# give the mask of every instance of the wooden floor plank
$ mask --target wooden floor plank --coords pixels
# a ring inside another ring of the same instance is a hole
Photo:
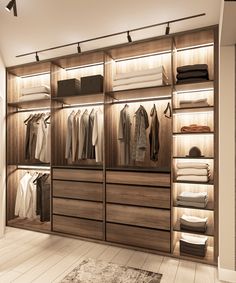
[[[114,263],[121,265],[127,265],[127,263],[130,259],[132,255],[133,255],[135,251],[127,249],[122,248],[118,253],[111,261]]]
[[[174,282],[177,283],[194,283],[196,268],[196,263],[188,261],[183,261],[182,259],[179,263],[178,269],[177,270],[176,277]]]
[[[149,271],[158,273],[162,262],[164,257],[162,256],[150,254],[149,253],[142,267],[142,269],[147,270]]]
[[[161,264],[159,271],[159,273],[163,274],[161,281],[161,283],[172,283],[175,281],[176,273],[178,268],[179,262],[179,260],[171,258],[165,257],[164,258]]]
[[[109,262],[119,253],[120,249],[120,248],[115,247],[111,246],[107,248],[98,258],[98,259],[103,260]]]
[[[215,268],[212,266],[202,264],[198,263],[196,267],[196,272],[195,279],[194,283],[215,283]]]
[[[148,255],[148,254],[143,252],[135,251],[133,255],[131,257],[127,263],[127,266],[135,268],[142,268],[143,265]]]

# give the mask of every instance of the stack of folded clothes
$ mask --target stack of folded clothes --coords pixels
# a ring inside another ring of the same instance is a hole
[[[184,233],[182,233],[180,241],[180,253],[188,254],[197,256],[202,257],[204,257],[206,253],[207,247],[207,243],[208,237],[204,236],[192,235],[188,235]]]
[[[192,231],[199,232],[201,232],[205,233],[207,228],[207,217],[205,218],[198,217],[192,216],[188,216],[184,214],[180,217],[180,229]]]
[[[209,106],[208,101],[207,103],[207,98],[203,98],[205,99],[189,100],[180,100],[179,103],[180,108],[193,107],[202,107]]]
[[[195,207],[200,208],[204,208],[207,206],[208,200],[208,194],[205,192],[181,192],[177,197],[177,199],[176,204],[180,206]]]
[[[168,78],[165,71],[164,66],[158,66],[160,67],[137,71],[122,73],[116,74],[113,79],[113,91],[117,91],[129,89],[148,87],[164,85],[168,84]]]
[[[193,83],[202,81],[207,80],[209,80],[208,67],[208,65],[206,64],[196,64],[192,65],[187,65],[179,67],[177,67],[177,74],[176,76],[178,85],[180,83]]]
[[[22,88],[21,91],[21,95],[19,99],[19,101],[30,101],[44,99],[49,99],[50,97],[50,90],[48,86],[43,86],[45,85],[41,86],[40,86],[28,88]]]
[[[209,126],[202,125],[192,124],[188,125],[190,126],[185,126],[181,127],[181,132],[189,133],[198,132],[210,132],[211,130]]]
[[[205,163],[195,162],[184,162],[182,163],[177,163],[177,171],[176,173],[177,177],[177,181],[184,181],[203,182],[208,182],[210,177],[209,164]]]

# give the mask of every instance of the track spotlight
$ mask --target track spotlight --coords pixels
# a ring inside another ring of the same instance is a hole
[[[39,60],[38,52],[36,52],[35,57],[37,62],[41,60]]]
[[[81,48],[79,43],[78,42],[77,49],[78,53],[81,53]]]
[[[132,39],[130,35],[129,31],[127,31],[127,38],[128,42],[132,42]]]
[[[7,4],[8,5],[4,8],[9,12],[13,9],[14,16],[17,16],[17,11],[16,0],[12,0]]]
[[[168,21],[165,33],[165,35],[168,35],[170,31],[170,28],[169,23]]]

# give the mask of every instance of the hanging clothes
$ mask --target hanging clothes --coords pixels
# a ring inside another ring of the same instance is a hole
[[[89,122],[89,114],[87,108],[82,115],[80,120],[79,131],[79,146],[78,155],[78,159],[85,159],[86,157],[86,147],[88,143],[87,142],[88,135],[87,134]]]
[[[35,158],[41,160],[39,161],[47,163],[50,162],[50,151],[48,138],[49,140],[51,134],[49,129],[49,125],[45,120],[45,114],[43,114],[40,118],[38,122],[38,128],[37,137],[35,154]],[[47,154],[48,152],[49,150],[49,154]]]
[[[94,127],[95,111],[93,108],[89,115],[88,126],[88,128],[86,140],[86,158],[89,159],[95,159],[95,147],[92,142],[93,129]]]
[[[146,151],[147,147],[147,143],[146,130],[149,126],[148,115],[145,109],[141,104],[140,106],[136,112],[134,118],[135,118],[135,122],[134,141],[133,146],[132,157],[134,161],[144,161]]]
[[[17,189],[15,205],[15,215],[21,217],[21,218],[25,218],[26,217],[27,209],[27,205],[28,201],[26,199],[27,192],[28,188],[29,180],[33,177],[28,173],[26,173],[20,180],[19,185]]]
[[[37,188],[35,182],[34,184],[34,180],[38,177],[38,173],[34,173],[31,178],[28,182],[28,186],[26,194],[26,217],[32,219],[38,218],[37,217],[36,213],[37,195]]]
[[[95,150],[96,162],[102,162],[103,160],[103,139],[104,123],[103,112],[101,108],[100,108],[96,111],[94,119],[94,124],[92,136],[92,143],[95,147]]]
[[[50,221],[50,181],[49,174],[44,174],[38,178],[37,179],[37,201],[36,208],[37,214],[40,214],[40,221],[43,222]]]
[[[120,140],[121,145],[123,148],[122,156],[123,158],[122,163],[124,163],[124,165],[128,165],[130,162],[130,153],[131,133],[131,123],[129,111],[129,106],[126,104],[122,110],[120,112],[119,124],[118,129],[118,140]]]
[[[160,126],[156,108],[155,104],[154,104],[150,114],[151,118],[151,123],[149,136],[150,150],[150,159],[153,161],[158,161],[158,155],[160,146],[159,139],[159,126]]]
[[[74,117],[73,125],[72,136],[72,161],[74,162],[76,159],[76,155],[78,151],[79,137],[79,127],[81,115],[81,111],[79,110],[78,110]]]
[[[67,125],[66,140],[66,145],[65,158],[68,159],[72,157],[72,139],[73,125],[74,121],[75,111],[73,110],[69,116],[67,121]]]

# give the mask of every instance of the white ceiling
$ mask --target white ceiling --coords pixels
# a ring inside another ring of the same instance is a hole
[[[191,29],[220,23],[219,22],[221,0],[115,0],[26,0],[17,0],[18,17],[14,17],[12,13],[8,13],[4,8],[10,0],[0,0],[0,51],[6,66],[16,65],[21,63],[30,62],[35,60],[33,55],[22,58],[16,58],[15,55],[29,52],[78,41],[90,38],[144,26],[201,13],[206,13],[206,16],[177,23],[171,25],[171,32]],[[126,41],[126,37],[123,35],[112,39],[80,45],[83,50],[119,43]],[[72,47],[43,53],[39,55],[40,59],[44,59],[77,52],[76,51],[76,45]],[[165,26],[132,34],[133,40],[157,35],[164,34]]]

